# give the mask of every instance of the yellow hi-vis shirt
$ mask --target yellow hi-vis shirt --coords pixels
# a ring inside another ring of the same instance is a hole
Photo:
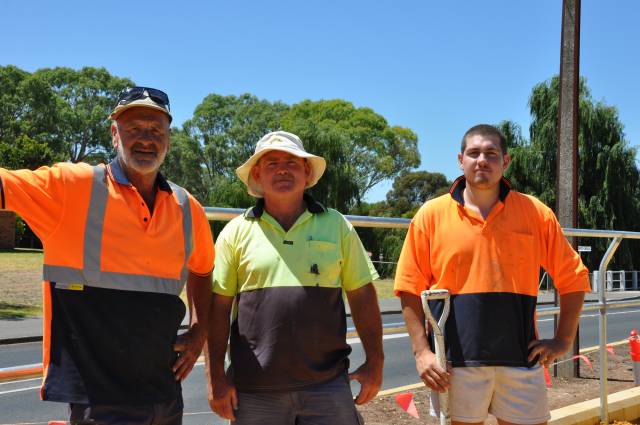
[[[237,297],[237,314],[232,322],[230,350],[235,385],[241,390],[288,390],[302,388],[332,379],[347,369],[350,348],[346,343],[346,320],[342,292],[355,290],[379,277],[352,225],[337,211],[325,208],[310,197],[304,196],[308,208],[288,231],[284,230],[276,220],[263,210],[262,201],[242,215],[229,222],[217,239],[214,275],[214,292],[221,295]]]

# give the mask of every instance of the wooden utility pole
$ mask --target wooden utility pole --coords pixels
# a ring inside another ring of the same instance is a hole
[[[557,170],[557,202],[556,209],[559,222],[563,228],[577,228],[578,194],[577,188],[578,152],[579,57],[580,47],[580,0],[563,0],[560,72],[560,87],[558,115],[558,133]],[[570,377],[579,376],[579,362],[563,362],[555,367],[555,376]],[[566,355],[565,359],[578,353],[579,339],[577,334],[573,354]],[[575,249],[577,245],[577,239],[573,237],[568,239]],[[555,299],[557,305],[557,291]]]

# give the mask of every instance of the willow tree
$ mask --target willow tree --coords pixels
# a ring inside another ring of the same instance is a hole
[[[580,84],[579,119],[578,226],[582,228],[640,231],[640,175],[636,161],[636,149],[631,147],[624,133],[624,127],[619,118],[617,109],[602,102],[593,100],[584,78]],[[532,120],[528,140],[522,137],[517,126],[509,122],[504,122],[499,125],[508,135],[513,160],[506,174],[519,191],[537,196],[550,207],[555,208],[556,200],[557,134],[557,123],[559,88],[559,78],[555,77],[534,87],[529,102]],[[631,269],[640,267],[640,245],[636,242],[623,242],[614,258],[612,267]],[[595,253],[584,258],[592,269],[596,267],[606,247],[606,240],[581,239],[580,243],[596,246]]]

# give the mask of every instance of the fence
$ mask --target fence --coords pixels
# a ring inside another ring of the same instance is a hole
[[[607,334],[606,325],[607,321],[606,314],[608,309],[615,309],[636,306],[640,306],[640,300],[631,300],[612,302],[607,302],[605,288],[610,281],[613,289],[616,281],[620,289],[626,289],[627,272],[623,272],[624,279],[620,277],[620,271],[608,274],[607,267],[614,255],[619,245],[623,239],[640,239],[640,232],[611,231],[567,228],[563,229],[565,236],[580,237],[607,238],[612,240],[600,263],[597,273],[593,276],[595,284],[591,287],[599,293],[599,301],[584,306],[583,311],[599,310],[600,389],[601,421],[605,424],[609,424],[607,380],[607,352],[606,348]],[[363,227],[394,228],[408,228],[410,219],[360,216],[345,216],[354,226]],[[210,220],[227,221],[243,213],[245,209],[238,209],[207,207],[205,209],[207,216]],[[547,307],[537,309],[537,317],[559,314],[559,307]],[[635,276],[637,289],[638,272],[633,272],[631,279]],[[603,276],[607,276],[607,284],[600,284]],[[618,273],[618,279],[614,279],[614,273]],[[620,285],[623,280],[626,285]]]
[[[640,276],[640,271],[633,271],[621,270],[615,271],[607,270],[605,275],[606,277],[606,291],[636,291],[640,290],[639,284]],[[540,280],[539,289],[544,290],[553,290],[553,283],[549,275],[545,272]],[[596,270],[590,273],[590,280],[593,293],[594,292],[598,292],[599,272],[600,271]]]

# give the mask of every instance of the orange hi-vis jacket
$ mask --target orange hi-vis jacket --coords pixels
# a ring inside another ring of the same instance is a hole
[[[572,292],[590,291],[588,271],[566,239],[553,212],[536,198],[513,191],[507,180],[503,179],[500,184],[500,198],[486,219],[465,207],[463,193],[466,183],[463,176],[453,183],[449,193],[426,202],[413,218],[403,246],[396,271],[394,289],[396,293],[405,292],[419,296],[424,289],[447,289],[451,295],[451,310],[445,326],[445,339],[448,360],[455,366],[508,366],[523,367],[533,365],[527,361],[529,342],[537,338],[535,316],[540,268],[544,268],[552,278],[555,286],[561,295]],[[436,302],[431,305],[438,318],[442,310],[442,302]]]
[[[128,180],[116,160],[107,166],[65,163],[34,170],[0,170],[0,187],[2,191],[2,207],[17,212],[42,241],[44,250],[44,331],[43,362],[45,374],[41,395],[45,400],[81,403],[110,404],[153,403],[177,398],[180,391],[171,369],[176,356],[173,350],[177,330],[185,314],[184,304],[179,298],[189,272],[202,276],[208,275],[213,267],[214,252],[210,228],[202,207],[186,190],[158,176],[156,197],[152,215],[141,196]]]

